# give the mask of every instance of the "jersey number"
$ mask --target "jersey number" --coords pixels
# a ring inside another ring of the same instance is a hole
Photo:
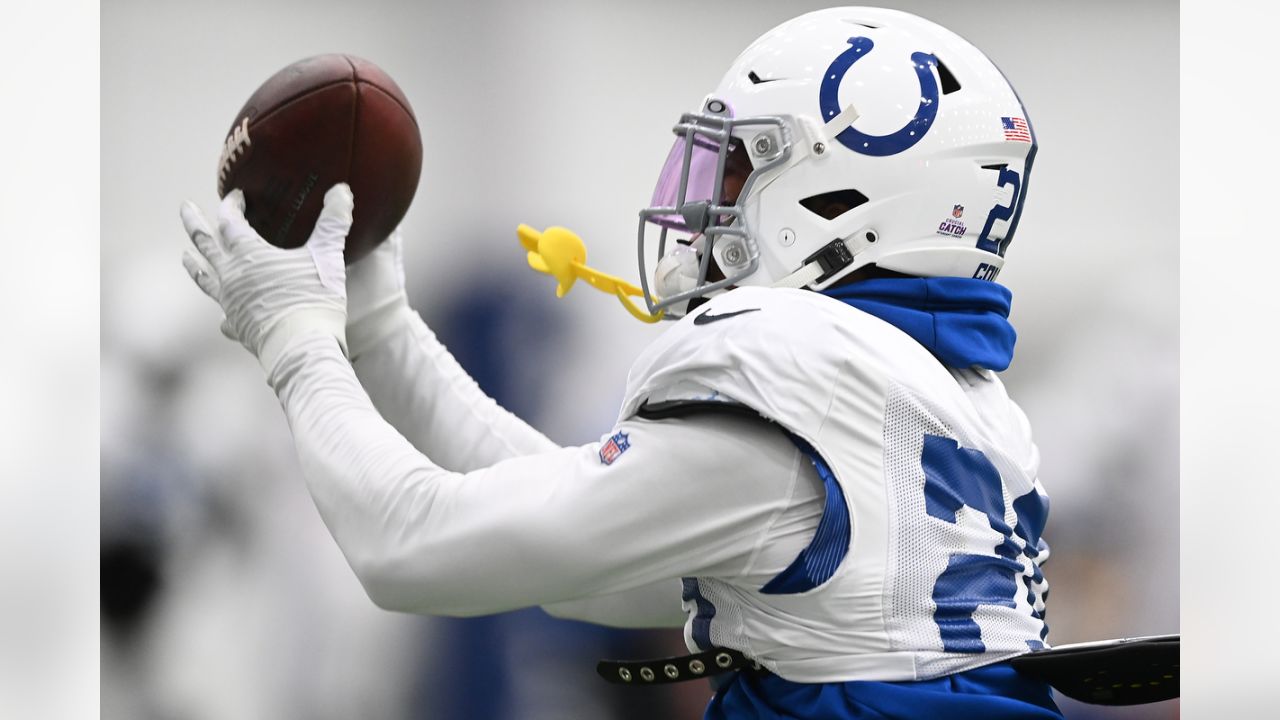
[[[1034,559],[1043,549],[1040,540],[1048,509],[1047,500],[1034,489],[1012,502],[1017,521],[1012,529],[1005,520],[1006,511],[1000,474],[981,451],[961,447],[954,439],[925,434],[921,462],[925,477],[924,491],[927,515],[955,525],[961,508],[966,507],[984,513],[990,525],[1002,537],[994,546],[994,555],[962,553],[951,554],[947,567],[936,580],[931,594],[935,605],[934,621],[938,625],[945,652],[980,653],[986,650],[973,615],[980,605],[1014,607],[1021,576],[1033,615],[1043,623],[1043,614],[1035,610],[1035,588],[1043,579],[1040,569],[1033,562],[1034,574],[1029,579],[1023,572],[1022,554]],[[1042,626],[1041,641],[1047,634],[1047,626]]]

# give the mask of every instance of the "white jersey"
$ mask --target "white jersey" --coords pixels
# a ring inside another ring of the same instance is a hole
[[[809,452],[826,486],[827,506],[809,545],[786,570],[762,586],[734,578],[704,576],[685,579],[686,638],[692,650],[721,646],[740,650],[783,678],[805,682],[927,679],[976,667],[1042,647],[1047,630],[1043,618],[1046,584],[1038,566],[1048,554],[1040,538],[1048,505],[1037,479],[1038,456],[1026,420],[992,371],[948,370],[915,341],[887,323],[843,303],[809,291],[742,288],[718,297],[668,331],[637,360],[630,375],[621,420],[682,402],[729,402],[746,406],[780,426]]]
[[[1024,419],[991,372],[948,371],[914,341],[880,320],[812,292],[743,288],[713,300],[705,312],[675,324],[637,361],[620,421],[596,443],[562,449],[485,396],[414,313],[403,306],[349,363],[332,337],[312,336],[283,351],[271,378],[290,423],[304,472],[320,513],[373,601],[391,610],[474,616],[539,604],[557,616],[630,627],[685,626],[692,644],[737,647],[789,681],[921,680],[1024,652],[1042,637],[1043,582],[1036,565],[1044,506],[1034,482],[1037,459]],[[689,399],[739,403],[752,415],[646,419],[641,405]]]
[[[775,573],[806,546],[822,513],[822,486],[810,464],[787,438],[757,418],[699,418],[625,421],[588,445],[561,448],[486,397],[416,315],[404,306],[383,338],[369,344],[349,363],[331,337],[315,336],[287,349],[271,378],[292,428],[303,471],[320,513],[371,598],[384,608],[429,614],[476,615],[540,605],[556,616],[625,627],[680,627],[685,619],[680,600],[682,576],[759,577]],[[732,496],[715,515],[694,510],[716,496]]]

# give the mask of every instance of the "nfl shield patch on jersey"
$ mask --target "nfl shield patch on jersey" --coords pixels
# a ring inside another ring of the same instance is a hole
[[[599,451],[599,456],[602,463],[606,465],[610,465],[630,447],[629,437],[626,432],[619,431],[603,443]]]

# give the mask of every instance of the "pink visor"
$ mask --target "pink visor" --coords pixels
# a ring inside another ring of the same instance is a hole
[[[679,208],[685,204],[699,201],[712,203],[712,196],[717,187],[722,185],[723,168],[719,166],[720,140],[694,132],[691,151],[686,136],[677,137],[661,170],[651,201],[651,208]],[[649,221],[661,226],[678,230],[689,230],[680,214],[650,215]],[[685,178],[685,190],[682,198],[680,192],[682,176]],[[715,198],[714,204],[719,204],[722,198]]]

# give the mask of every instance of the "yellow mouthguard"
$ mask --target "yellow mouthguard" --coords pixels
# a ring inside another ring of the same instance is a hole
[[[596,289],[616,296],[631,315],[646,323],[655,323],[663,317],[663,312],[652,314],[638,307],[628,296],[643,296],[641,289],[615,276],[604,273],[587,266],[585,245],[579,236],[566,228],[553,226],[542,232],[521,223],[516,230],[521,245],[528,251],[527,259],[530,267],[537,271],[553,276],[557,281],[556,295],[562,299],[580,277]]]

